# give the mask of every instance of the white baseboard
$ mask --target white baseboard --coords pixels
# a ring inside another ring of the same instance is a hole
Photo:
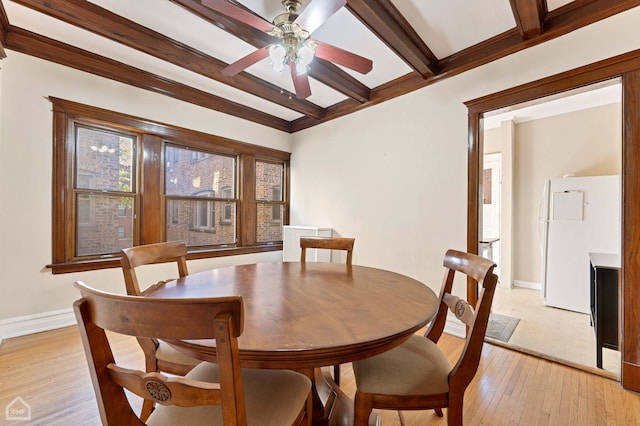
[[[77,324],[72,308],[36,314],[0,320],[0,343],[4,339],[26,335],[73,325]]]
[[[456,319],[455,320],[453,316],[449,316],[447,319],[444,330],[447,333],[464,339],[466,336],[466,327],[463,323]]]
[[[537,282],[531,282],[518,280],[514,280],[513,285],[518,288],[522,288],[536,290],[540,291],[541,289],[541,284]]]

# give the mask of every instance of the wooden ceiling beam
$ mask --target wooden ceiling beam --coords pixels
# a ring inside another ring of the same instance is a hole
[[[315,57],[308,72],[309,76],[351,98],[360,103],[364,103],[370,101],[370,88],[360,82],[339,67],[329,61]]]
[[[595,22],[640,5],[640,0],[576,0],[547,14],[544,24],[544,31],[541,35],[522,41],[519,31],[515,29],[507,31],[499,35],[470,47],[441,60],[441,77],[451,74],[455,75],[468,70],[519,51],[542,43],[561,36]]]
[[[174,3],[179,5],[208,22],[241,39],[257,48],[261,48],[273,42],[273,38],[265,33],[253,27],[229,18],[201,4],[200,0],[170,0]],[[343,94],[360,102],[369,101],[370,89],[339,67],[332,63],[315,57],[309,72],[309,76]]]
[[[4,6],[1,2],[0,5],[0,59],[6,58],[6,53],[4,49],[6,37],[9,27],[9,23]]]
[[[510,0],[511,6],[517,27],[524,41],[525,40],[541,35],[543,31],[543,25],[547,12],[546,0]]]
[[[544,26],[544,31],[540,36],[523,41],[518,29],[513,29],[440,60],[440,73],[424,80],[417,73],[411,73],[373,89],[370,102],[362,105],[356,105],[348,100],[332,106],[327,109],[325,117],[319,120],[305,117],[292,121],[291,131],[296,132],[351,113],[411,92],[509,55],[518,51],[537,45],[613,15],[635,7],[640,6],[640,0],[577,0],[548,13]]]
[[[437,58],[428,47],[394,5],[388,0],[347,0],[347,7],[356,17],[383,41],[386,45],[400,56],[408,65],[425,78],[435,75],[439,70],[439,62]]]
[[[545,30],[544,35],[551,39],[567,33],[571,31],[563,31],[568,27],[574,29],[580,28],[606,18],[635,7],[640,6],[640,0],[576,0],[550,12],[549,12],[545,20]]]
[[[324,109],[308,101],[282,96],[280,88],[250,75],[246,73],[240,73],[232,78],[222,75],[221,70],[228,65],[219,60],[122,17],[87,1],[73,0],[13,0],[19,4],[31,8],[39,12],[97,34],[137,50],[251,94],[286,108],[317,119],[324,115]]]
[[[520,28],[515,28],[439,61],[438,66],[439,72],[427,78],[417,72],[413,72],[370,90],[369,101],[362,103],[350,98],[326,109],[320,118],[309,114],[290,122],[226,100],[85,51],[80,50],[40,36],[10,26],[0,12],[0,38],[5,48],[18,51],[99,75],[219,111],[284,131],[294,132],[314,126],[405,94],[527,48],[547,41],[608,17],[640,5],[640,0],[577,0],[546,14],[540,35],[524,40]],[[68,0],[64,3],[78,4],[80,0]],[[13,0],[20,3],[37,0]],[[47,3],[57,3],[62,0],[48,0]]]
[[[288,121],[282,119],[220,97],[119,62],[31,32],[20,28],[11,26],[6,36],[6,48],[13,51],[36,57],[116,81],[180,100],[247,120],[290,133],[290,125]]]

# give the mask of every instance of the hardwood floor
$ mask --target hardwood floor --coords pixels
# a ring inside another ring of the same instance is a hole
[[[478,374],[466,391],[464,417],[467,425],[640,425],[640,395],[623,390],[618,382],[489,344],[485,344]],[[5,340],[0,347],[0,424],[33,425],[99,425],[100,421],[92,387],[78,332],[74,326],[62,329]],[[115,346],[114,351],[118,362],[140,368],[143,364],[142,353],[134,339],[110,334]],[[446,424],[446,417],[438,419],[432,411],[404,412],[406,426]],[[19,396],[31,409],[31,421],[6,420],[6,409]],[[445,334],[439,345],[452,360],[462,349],[462,339]],[[355,385],[350,364],[342,367],[343,390],[353,396]],[[382,411],[380,413],[383,426],[395,426],[400,424],[396,412]],[[136,409],[141,405],[135,401]]]

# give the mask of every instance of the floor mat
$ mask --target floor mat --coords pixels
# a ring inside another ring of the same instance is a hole
[[[521,319],[493,313],[492,313],[487,327],[486,336],[504,342],[508,342],[518,324]]]

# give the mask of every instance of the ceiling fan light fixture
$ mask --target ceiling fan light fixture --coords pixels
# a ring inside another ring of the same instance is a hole
[[[305,41],[307,42],[302,43],[296,54],[296,71],[298,75],[304,74],[309,70],[309,66],[313,59],[315,54],[315,48],[314,43],[310,40]]]
[[[309,40],[303,44],[299,49],[297,54],[298,62],[308,66],[313,60],[315,54],[315,50],[313,45],[314,43]]]
[[[306,73],[315,55],[315,50],[316,44],[311,40],[302,41],[298,39],[293,41],[289,39],[286,47],[280,44],[274,44],[269,47],[268,51],[272,66],[276,71],[280,72],[291,63],[295,64],[297,74],[300,75]]]
[[[271,65],[276,71],[281,72],[284,68],[286,54],[286,50],[281,44],[275,44],[269,47],[269,56],[271,60]]]
[[[308,72],[315,56],[364,74],[372,70],[372,61],[368,59],[326,43],[309,39],[311,34],[331,16],[341,8],[347,5],[347,0],[323,0],[311,1],[298,16],[298,10],[303,0],[281,0],[286,12],[277,15],[271,23],[238,6],[234,5],[235,1],[219,0],[202,0],[203,4],[215,11],[264,32],[273,38],[273,43],[258,49],[222,69],[222,74],[229,77],[238,74],[254,64],[268,57],[273,68],[279,72],[288,67],[290,71],[296,95],[300,99],[305,99],[311,95]]]

